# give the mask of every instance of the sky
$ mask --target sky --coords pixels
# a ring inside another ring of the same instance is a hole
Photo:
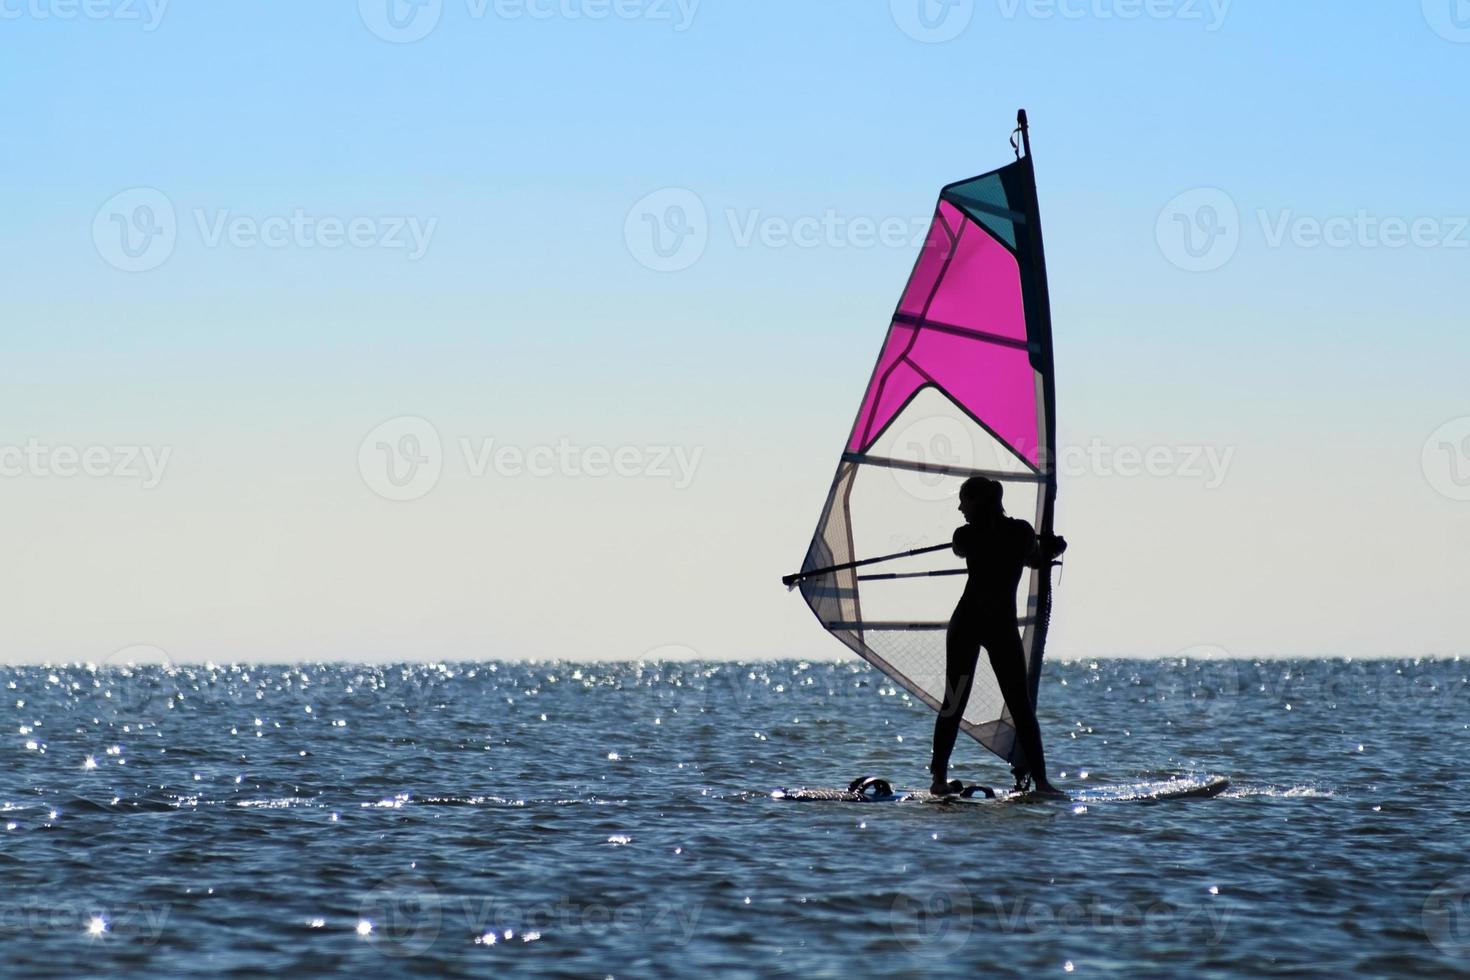
[[[1470,3],[1235,0],[343,0],[216,3],[146,0],[0,0],[1,132],[0,355],[0,662],[844,657],[779,576],[800,564],[858,402],[941,185],[1006,164],[1016,108],[1029,109],[1051,274],[1062,464],[1057,523],[1072,545],[1056,597],[1052,656],[1463,654],[1470,532],[1470,199],[1465,180],[1470,91]]]

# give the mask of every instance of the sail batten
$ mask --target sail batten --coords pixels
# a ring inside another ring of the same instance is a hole
[[[981,341],[1025,350],[1029,348],[1028,342],[1023,339],[1004,336],[986,331],[933,320],[924,319],[918,316],[900,313],[894,317],[894,323],[958,335]]]
[[[934,709],[945,693],[945,626],[964,585],[961,573],[920,557],[901,557],[880,568],[824,570],[928,542],[947,541],[960,519],[956,509],[959,484],[973,475],[1002,481],[1008,513],[1026,518],[1041,534],[1052,531],[1055,501],[1055,389],[1049,304],[1034,172],[1027,139],[1024,153],[1012,165],[946,186],[941,192],[928,235],[892,318],[802,568],[801,594],[830,633]],[[1014,761],[1015,732],[984,655],[960,728],[1000,757]],[[1044,650],[1051,603],[1050,567],[1028,570],[1017,597],[1018,617],[1034,699]]]
[[[902,459],[855,453],[845,453],[842,458],[846,462],[926,473],[954,476],[964,478],[979,476],[1003,482],[1008,481],[1033,483],[1046,481],[1047,476],[1029,468],[1023,471],[1010,471],[960,466],[922,460]]]

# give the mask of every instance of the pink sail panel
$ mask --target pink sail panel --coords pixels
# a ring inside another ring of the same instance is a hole
[[[953,251],[955,240],[963,227],[964,219],[958,210],[941,200],[937,216],[932,222],[925,243],[898,308],[900,313],[916,317],[922,317]]]
[[[1034,370],[1025,347],[1027,337],[1020,272],[1014,255],[983,229],[943,201],[887,339],[849,441],[848,451],[864,452],[918,390],[928,384],[936,386],[1009,445],[1022,458],[1037,467],[1039,442]]]
[[[946,223],[959,229],[959,238],[942,274],[942,281],[929,302],[927,311],[919,314],[923,319],[937,323],[962,327],[1023,342],[1027,339],[1020,273],[1014,255],[981,227],[968,220],[948,202],[940,202],[939,210]]]

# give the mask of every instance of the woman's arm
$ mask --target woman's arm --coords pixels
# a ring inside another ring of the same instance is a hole
[[[1067,550],[1067,542],[1063,537],[1053,534],[1048,534],[1037,540],[1033,548],[1032,555],[1026,563],[1032,567],[1043,568],[1053,563]]]

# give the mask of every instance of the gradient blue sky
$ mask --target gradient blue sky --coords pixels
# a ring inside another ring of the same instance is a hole
[[[913,28],[917,3],[539,0],[426,4],[412,44],[375,34],[385,1],[211,3],[99,1],[82,17],[65,0],[0,2],[0,80],[9,96],[0,152],[5,201],[0,446],[151,447],[171,453],[157,486],[124,475],[67,477],[29,467],[0,478],[4,660],[104,660],[126,647],[153,646],[175,661],[312,658],[818,656],[842,653],[776,579],[799,562],[890,313],[917,251],[912,241],[867,245],[846,231],[809,247],[741,239],[751,221],[776,230],[809,219],[922,221],[942,184],[1006,163],[1015,108],[1030,109],[1054,295],[1063,444],[1233,452],[1223,478],[1065,474],[1058,523],[1074,544],[1058,597],[1053,648],[1058,655],[1170,654],[1206,645],[1240,655],[1461,653],[1470,515],[1469,195],[1470,4],[1088,0],[927,4],[940,39]],[[700,455],[694,478],[471,475],[458,440],[518,445],[675,446]],[[294,214],[433,226],[425,251],[213,243],[201,229],[222,216],[254,223]],[[359,469],[359,445],[380,422],[425,418],[444,441],[442,477],[418,500],[386,501]],[[118,196],[132,209],[142,188],[161,194],[177,218],[177,241],[146,271],[122,270],[105,231]],[[696,200],[706,245],[684,269],[656,272],[637,233],[639,201]],[[1191,272],[1179,229],[1210,224],[1199,202],[1228,204],[1234,235]],[[1419,222],[1419,241],[1387,248],[1375,221]],[[1354,221],[1340,247],[1312,242],[1313,222]]]

